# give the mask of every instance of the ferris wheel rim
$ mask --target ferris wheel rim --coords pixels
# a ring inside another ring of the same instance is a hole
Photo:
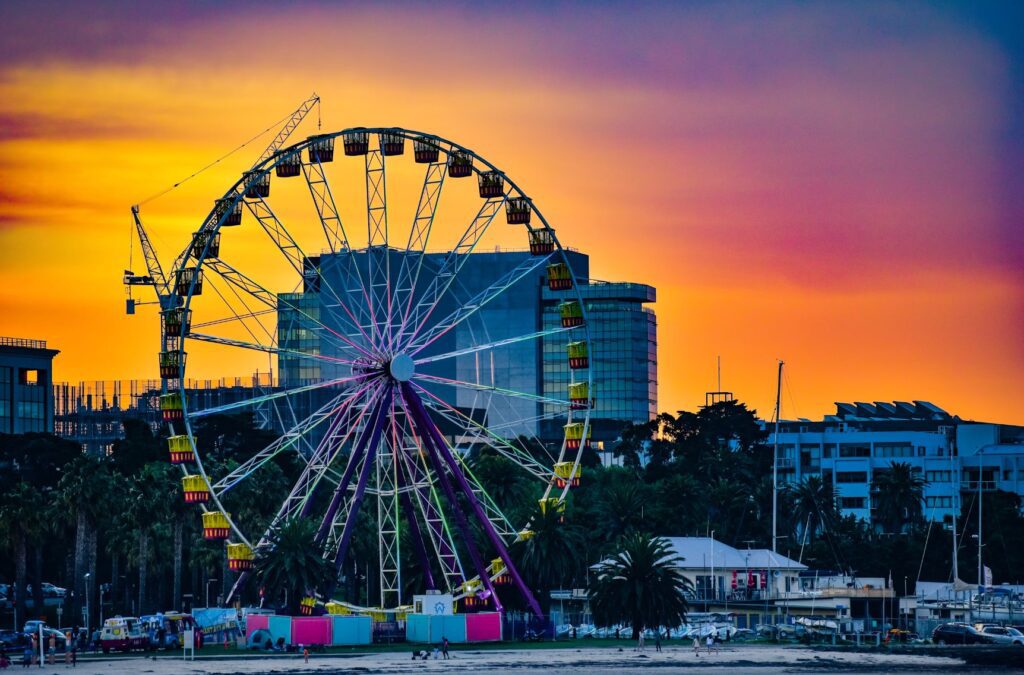
[[[452,152],[468,153],[472,158],[472,173],[478,176],[486,171],[497,172],[508,185],[503,202],[512,193],[529,201],[530,209],[542,226],[534,227],[526,226],[526,230],[546,230],[553,240],[555,253],[565,261],[565,249],[542,212],[528,195],[509,175],[479,154],[465,146],[438,135],[397,127],[350,127],[338,131],[311,136],[278,151],[241,176],[222,197],[233,205],[239,202],[246,203],[245,187],[247,175],[258,172],[269,172],[286,158],[309,148],[314,143],[328,138],[335,139],[349,133],[358,132],[369,134],[398,134],[405,140],[428,140],[446,155],[446,164],[451,161]],[[231,529],[240,540],[255,551],[260,545],[254,546],[220,501],[223,491],[219,496],[213,488],[213,483],[203,464],[199,450],[195,445],[195,433],[191,425],[198,411],[190,412],[186,393],[185,366],[183,361],[179,371],[178,386],[182,398],[183,416],[180,421],[192,447],[195,456],[194,463],[210,487],[213,504],[229,521]],[[191,259],[195,259],[195,269],[200,270],[208,260],[205,249],[196,256],[195,250],[196,242],[194,238],[176,262],[172,273],[176,279],[178,272],[188,268]],[[573,290],[583,315],[583,323],[579,326],[587,343],[592,343],[586,304],[580,289],[579,278],[570,265]],[[227,209],[216,219],[217,206],[208,215],[201,230],[214,234],[219,233],[228,214]],[[553,493],[560,504],[564,502],[571,486],[556,488],[554,482],[549,480],[541,498],[546,501]],[[570,405],[565,412],[569,423],[577,416],[582,417],[585,435],[589,436],[591,420],[589,407],[584,410],[574,410]],[[186,312],[190,311],[195,285],[194,279],[183,299],[175,293],[176,305]],[[580,465],[584,448],[580,447],[573,454],[573,471]],[[563,437],[556,461],[563,461],[567,456],[567,443]],[[586,382],[592,392],[594,371],[592,365],[586,368]],[[184,351],[186,335],[179,342],[179,351]],[[182,470],[187,475],[187,470],[183,465]]]

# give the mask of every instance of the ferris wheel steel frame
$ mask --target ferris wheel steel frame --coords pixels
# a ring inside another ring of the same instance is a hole
[[[581,419],[583,441],[572,449],[564,438],[554,462],[570,462],[577,475],[590,430],[590,404],[580,408],[565,400],[415,372],[415,367],[493,350],[517,343],[574,334],[592,346],[584,301],[572,265],[567,266],[581,322],[483,342],[440,354],[417,356],[549,261],[568,262],[556,235],[537,206],[506,173],[467,148],[437,135],[391,127],[353,128],[315,136],[269,153],[223,194],[176,261],[164,313],[178,309],[188,318],[204,268],[217,276],[205,280],[234,315],[196,323],[195,329],[235,322],[246,329],[253,342],[187,330],[174,337],[161,325],[161,354],[178,351],[178,377],[166,379],[165,392],[179,391],[182,418],[168,422],[173,436],[180,430],[187,436],[196,469],[209,488],[210,509],[225,515],[232,537],[256,552],[270,545],[272,532],[290,517],[312,517],[313,496],[324,481],[334,488],[313,542],[339,570],[351,544],[357,514],[366,496],[376,495],[381,607],[394,607],[402,600],[400,536],[403,517],[410,532],[413,552],[430,589],[438,586],[430,562],[436,560],[445,587],[459,599],[481,588],[499,612],[502,608],[494,580],[507,574],[537,616],[542,611],[509,556],[508,547],[521,532],[508,521],[444,437],[431,415],[444,420],[546,483],[541,502],[563,504],[572,482],[559,485],[551,467],[442,399],[419,383],[533,401],[542,412],[533,421],[565,416],[570,423]],[[204,409],[190,410],[185,387],[185,344],[188,339],[229,348],[259,351],[271,357],[306,358],[352,369],[352,375],[327,379]],[[303,282],[315,279],[317,293],[332,302],[334,327],[311,316],[299,302],[284,298],[210,252],[229,218],[244,207]],[[443,318],[434,315],[495,219],[512,197],[524,200],[536,221],[521,223],[529,233],[544,232],[553,244],[549,253],[530,256]],[[286,432],[216,481],[209,477],[195,442],[194,419],[272,403]],[[295,165],[305,182],[330,252],[347,256],[338,290],[319,271],[255,185],[285,162]],[[300,449],[306,442],[305,466],[273,520],[257,540],[243,532],[225,509],[221,498],[283,452]],[[446,181],[454,180],[450,167],[456,157],[470,161],[472,178],[485,172],[501,178],[501,192],[485,198],[468,226],[421,287],[428,246]],[[319,148],[354,135],[379,142],[363,151],[366,209],[366,248],[353,248],[339,212]],[[431,146],[437,153],[427,167],[405,249],[391,247],[388,213],[387,163],[386,140]],[[257,318],[284,309],[316,325],[321,339],[347,358],[283,348]],[[275,405],[303,393],[345,387],[301,421],[293,412],[290,427]],[[458,504],[464,501],[502,564],[487,566],[469,520]],[[586,382],[586,391],[593,394],[593,365],[568,370],[570,383]],[[239,312],[220,291],[221,285],[235,295],[245,311]],[[319,428],[325,431],[314,448],[306,436]],[[472,568],[461,559],[456,541],[462,541]],[[183,271],[192,269],[190,282],[180,286]],[[268,334],[264,345],[250,322]],[[392,252],[401,253],[397,271],[392,264]],[[365,270],[354,258],[365,252]]]

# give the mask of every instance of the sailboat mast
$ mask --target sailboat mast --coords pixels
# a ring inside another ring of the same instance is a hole
[[[772,549],[773,553],[777,553],[777,521],[778,499],[778,448],[780,425],[781,391],[782,374],[784,362],[780,359],[778,363],[777,388],[777,393],[775,409],[775,429],[773,449],[773,470],[772,475],[773,479],[772,502]]]

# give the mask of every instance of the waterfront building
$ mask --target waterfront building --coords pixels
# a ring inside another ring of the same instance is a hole
[[[543,266],[514,283],[420,353],[419,358],[449,353],[473,344],[508,342],[495,348],[476,351],[416,367],[419,372],[471,384],[473,388],[457,388],[440,384],[426,385],[431,392],[456,409],[508,437],[535,437],[548,444],[562,441],[565,417],[551,418],[558,408],[540,403],[541,397],[566,399],[570,375],[564,335],[549,335],[539,339],[514,340],[559,326],[559,303],[566,295],[549,291]],[[657,332],[655,312],[649,305],[656,301],[655,288],[642,284],[591,281],[589,255],[568,249],[565,255],[577,278],[588,316],[594,405],[591,415],[593,445],[600,451],[605,443],[613,443],[628,424],[650,421],[657,415]],[[310,327],[306,316],[313,316],[333,331],[344,332],[345,321],[330,305],[329,295],[337,294],[361,302],[351,280],[353,267],[367,269],[369,256],[387,257],[391,270],[400,268],[404,251],[377,249],[341,255],[326,254],[311,263],[320,273],[308,276],[302,292],[283,295],[278,318],[278,340],[282,350],[278,365],[279,382],[287,388],[311,380],[345,377],[344,366],[301,357],[300,351],[331,355],[331,344]],[[446,317],[530,259],[530,251],[495,250],[468,254],[459,271],[458,280],[441,299],[432,315]],[[448,253],[423,254],[423,276],[437,272]],[[530,395],[525,397],[500,395],[503,390]]]
[[[950,524],[964,493],[1001,490],[1024,496],[1024,427],[964,420],[929,402],[918,401],[836,403],[836,413],[817,421],[802,419],[781,421],[778,438],[778,469],[781,483],[797,483],[809,476],[820,476],[835,486],[840,510],[864,520],[872,520],[872,482],[895,462],[909,463],[927,482],[924,491],[923,513],[927,519]],[[769,446],[775,442],[774,425],[767,425]]]
[[[51,386],[53,359],[60,351],[47,348],[46,340],[0,337],[0,433],[15,434],[34,432],[54,432],[54,404]]]

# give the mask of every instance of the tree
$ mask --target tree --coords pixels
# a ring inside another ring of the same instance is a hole
[[[15,581],[14,585],[17,611],[20,616],[26,616],[26,584],[29,541],[39,541],[39,533],[43,527],[43,512],[45,508],[45,502],[39,490],[24,482],[19,482],[7,491],[0,500],[0,534],[6,547],[13,552],[15,563]]]
[[[259,550],[255,562],[256,576],[261,586],[265,589],[268,598],[277,598],[283,593],[286,597],[285,605],[290,614],[297,615],[301,597],[318,589],[326,591],[335,578],[335,570],[332,563],[324,559],[317,547],[311,545],[318,525],[312,520],[296,517],[285,522],[271,533],[269,545]]]
[[[67,518],[75,526],[74,571],[74,592],[77,602],[71,608],[71,616],[78,616],[86,603],[95,608],[95,603],[89,603],[86,596],[97,584],[86,584],[85,573],[89,573],[92,578],[96,578],[95,562],[91,544],[94,540],[98,518],[106,510],[107,496],[111,493],[112,481],[106,460],[86,455],[79,455],[66,466],[57,486],[60,506]]]
[[[515,543],[510,547],[509,552],[518,571],[546,613],[551,602],[550,591],[557,588],[563,588],[565,583],[571,580],[580,563],[583,549],[583,538],[578,528],[570,522],[561,522],[562,514],[555,508],[542,509],[538,507],[530,521],[530,528],[534,533],[532,537]]]
[[[784,491],[784,498],[789,501],[789,510],[793,523],[793,530],[796,541],[815,538],[822,532],[830,530],[838,520],[835,490],[831,483],[824,481],[820,476],[812,475],[795,484],[787,485]]]
[[[883,531],[893,533],[902,532],[919,524],[923,518],[922,505],[924,488],[928,483],[917,469],[908,463],[893,461],[887,470],[876,472],[872,482],[872,497],[876,522],[883,527]]]
[[[649,627],[676,626],[684,622],[688,606],[685,594],[692,586],[679,569],[683,560],[672,552],[668,540],[633,534],[624,541],[623,550],[598,565],[596,582],[592,585],[590,596],[595,623],[601,626],[620,624],[631,624],[634,640],[642,630]]]

